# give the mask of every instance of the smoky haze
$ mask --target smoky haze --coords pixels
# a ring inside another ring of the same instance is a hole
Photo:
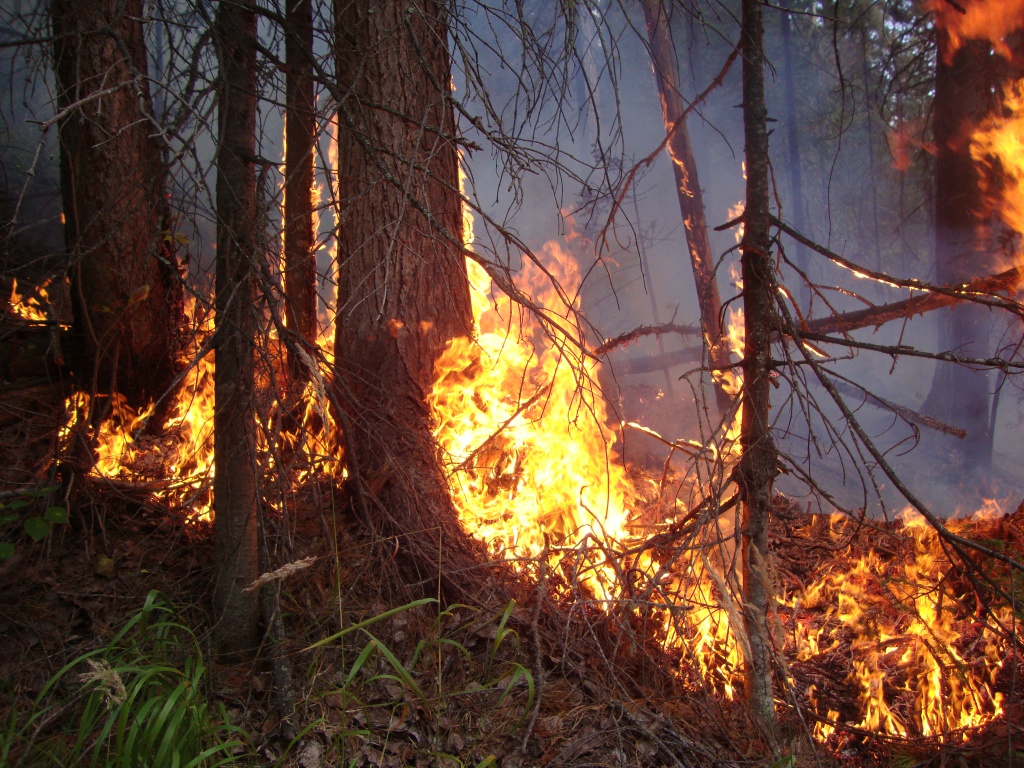
[[[531,23],[575,44],[568,57],[552,42],[553,84],[532,99],[523,96],[523,51],[511,29],[496,27],[484,6],[469,7],[452,34],[467,47],[497,29],[497,51],[476,45],[474,65],[504,131],[519,138],[515,151],[495,149],[486,129],[495,127],[480,97],[465,75],[467,58],[455,45],[454,93],[466,106],[461,129],[476,148],[465,153],[473,202],[494,224],[476,218],[477,249],[498,261],[517,268],[523,258],[498,229],[512,233],[534,250],[555,239],[576,256],[585,279],[579,301],[596,343],[648,324],[698,325],[699,314],[669,155],[664,150],[635,174],[613,217],[611,204],[636,164],[656,150],[666,135],[641,14],[632,4],[598,3],[569,30],[547,4],[533,4]],[[792,17],[787,48],[781,11],[766,15],[767,84],[776,213],[815,241],[863,267],[907,278],[935,280],[932,165],[923,130],[929,99],[892,53],[900,21],[888,19],[872,33],[845,27],[835,48],[827,23],[811,14]],[[43,54],[9,47],[0,54],[4,93],[1,214],[8,223],[20,201],[19,215],[4,235],[4,273],[38,281],[64,269],[55,132],[38,127],[53,114],[51,77]],[[928,427],[912,426],[847,384],[846,400],[881,449],[936,512],[946,515],[976,507],[980,496],[1012,497],[1019,485],[1022,408],[1019,386],[995,372],[977,371],[997,397],[992,471],[987,477],[965,476],[952,458],[951,437]],[[841,414],[812,375],[805,373],[808,399],[783,374],[772,397],[780,448],[843,504],[876,512],[905,505],[887,480],[873,478],[856,452],[837,447],[850,438]],[[701,410],[711,384],[698,359],[634,374],[634,367],[698,345],[698,338],[668,333],[641,339],[610,354],[603,386],[618,403],[622,420],[637,420],[670,440],[700,438]],[[695,153],[708,223],[713,227],[736,217],[744,197],[740,67],[736,62],[686,121]],[[194,276],[208,275],[213,253],[213,138],[206,111],[172,147],[176,225]],[[779,276],[804,311],[815,317],[906,299],[908,292],[854,276],[783,236],[779,246],[821,288],[812,300],[793,269],[783,265]],[[671,23],[685,100],[705,90],[723,69],[737,40],[736,8],[724,3],[695,17],[674,6]],[[922,410],[937,366],[930,360],[829,347],[840,358],[829,364],[835,372],[912,413]],[[869,343],[942,351],[934,313],[854,334]],[[738,260],[735,228],[710,234],[727,322],[741,303],[732,272]],[[263,104],[260,155],[275,163],[282,154],[280,105]],[[668,450],[656,441],[625,431],[626,459],[661,467]],[[150,31],[153,78],[172,90],[164,72],[172,56],[174,29]],[[1020,336],[1015,324],[991,311],[991,353]],[[326,209],[321,219],[321,273],[329,277],[328,234],[333,222]],[[779,479],[780,490],[807,498],[807,486],[793,473]],[[273,209],[278,180],[269,172],[264,187],[267,207]],[[158,114],[176,114],[158,86],[153,99]],[[267,32],[266,46],[278,51],[281,42]],[[328,60],[326,42],[320,39],[317,52]],[[465,115],[482,116],[477,127]],[[798,167],[802,190],[794,190]]]
[[[522,123],[534,140],[554,146],[574,173],[509,174],[499,155],[481,149],[468,158],[478,206],[534,248],[552,238],[568,244],[587,276],[580,304],[599,341],[647,324],[698,325],[699,312],[668,152],[637,172],[612,220],[610,198],[618,194],[630,168],[655,150],[666,134],[641,15],[636,7],[604,4],[577,28],[576,54],[565,88]],[[835,46],[823,20],[805,15],[791,18],[788,49],[780,11],[766,15],[767,52],[771,65],[767,83],[776,214],[820,245],[869,270],[935,283],[932,159],[924,130],[929,93],[913,93],[895,47],[899,20],[883,22],[884,35],[848,28]],[[851,411],[915,493],[941,516],[972,512],[989,496],[1018,502],[1021,405],[1019,389],[997,372],[974,371],[997,396],[991,473],[967,474],[955,456],[958,438],[902,416],[922,415],[937,364],[928,359],[830,347],[829,369],[850,381],[838,384]],[[846,507],[891,515],[907,504],[870,458],[858,455],[839,409],[807,369],[782,375],[773,394],[773,414],[782,451]],[[669,333],[642,338],[608,356],[615,382],[605,381],[607,391],[618,398],[622,417],[658,430],[666,439],[699,438],[699,392],[707,397],[709,378],[695,373],[699,359],[659,369],[658,357],[694,347],[698,339]],[[738,63],[688,118],[708,223],[715,227],[737,216],[744,196],[742,102]],[[903,300],[912,293],[852,274],[782,236],[780,248],[817,285],[813,299],[795,270],[784,264],[778,276],[809,318]],[[689,102],[718,76],[733,48],[737,26],[724,6],[697,19],[676,8],[671,22],[684,98]],[[872,344],[943,352],[937,324],[942,311],[855,332],[853,337]],[[736,228],[710,234],[727,322],[740,304],[734,273],[738,260]],[[657,442],[625,430],[626,458],[660,467],[669,450]],[[991,325],[992,348],[969,351],[984,358],[1020,335],[1015,321],[993,311],[985,313]],[[492,101],[506,106],[505,118],[517,119],[515,96],[500,89],[516,80],[508,71],[493,78]],[[781,491],[811,499],[798,474],[786,473],[776,483]],[[477,220],[477,242],[500,240]],[[495,255],[516,265],[517,253]]]

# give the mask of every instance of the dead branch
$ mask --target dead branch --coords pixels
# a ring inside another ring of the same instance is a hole
[[[506,420],[490,435],[474,449],[456,466],[446,475],[449,477],[466,468],[477,454],[488,446],[522,413],[529,408],[541,398],[547,394],[550,389],[549,384],[542,387],[526,401],[520,405],[512,415]]]
[[[700,336],[701,332],[700,328],[690,325],[680,325],[672,323],[665,323],[660,325],[641,326],[615,337],[608,339],[594,350],[593,354],[600,357],[620,347],[625,346],[640,338],[653,335],[658,336],[668,333],[676,333],[682,336]]]
[[[1002,308],[1020,315],[1020,303],[999,297],[997,293],[1012,291],[1024,278],[1024,270],[1018,267],[963,283],[946,285],[936,285],[915,279],[899,278],[858,265],[811,240],[773,215],[772,222],[779,230],[838,265],[857,274],[892,286],[921,291],[926,294],[901,301],[802,323],[806,330],[828,332],[853,330],[870,326],[878,327],[895,319],[903,319],[964,301],[972,301]]]
[[[842,378],[834,383],[837,390],[847,395],[864,397],[865,401],[892,412],[908,422],[942,432],[964,440],[968,433],[964,430],[928,416],[922,414],[873,394],[867,389],[845,378]]]

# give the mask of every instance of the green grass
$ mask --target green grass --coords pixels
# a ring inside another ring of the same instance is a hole
[[[234,762],[235,752],[245,751],[246,737],[242,730],[229,724],[222,709],[213,712],[204,692],[206,669],[197,639],[162,594],[151,591],[141,609],[130,617],[107,646],[78,657],[47,681],[27,712],[17,712],[13,707],[1,732],[0,766],[83,766],[111,768],[212,768]]]

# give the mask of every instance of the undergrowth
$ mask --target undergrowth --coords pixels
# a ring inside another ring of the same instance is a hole
[[[165,596],[153,590],[105,646],[76,657],[48,679],[34,698],[19,703],[16,695],[0,723],[0,766],[14,768],[90,766],[109,768],[214,768],[225,765],[267,763],[242,727],[231,723],[222,705],[212,707],[207,692],[209,676],[198,639]],[[306,654],[332,649],[343,654],[331,685],[316,698],[340,701],[345,723],[330,724],[307,706],[300,714],[300,734],[271,762],[279,766],[311,742],[323,743],[326,765],[354,766],[364,762],[356,755],[388,750],[415,719],[435,736],[421,745],[438,764],[482,768],[496,764],[498,758],[475,739],[460,740],[454,753],[438,724],[457,719],[454,713],[474,710],[480,727],[491,717],[500,737],[519,731],[530,714],[536,697],[534,675],[516,659],[520,652],[518,634],[508,626],[515,602],[496,615],[485,615],[468,606],[439,607],[434,599],[424,599],[378,613],[310,645]],[[413,646],[399,650],[384,643],[377,628],[406,615],[430,622]],[[387,713],[385,726],[372,712]]]
[[[205,689],[207,670],[197,638],[163,595],[150,591],[142,608],[130,617],[107,645],[73,659],[50,678],[27,708],[11,706],[1,730],[0,766],[105,766],[111,768],[212,768],[232,762],[236,754],[246,751],[247,736],[242,729],[229,723],[222,708],[211,709]]]

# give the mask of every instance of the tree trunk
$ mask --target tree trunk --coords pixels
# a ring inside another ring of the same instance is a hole
[[[998,61],[987,42],[967,42],[951,56],[947,51],[948,39],[940,28],[933,124],[935,143],[937,147],[935,217],[936,282],[943,284],[965,281],[985,272],[991,265],[984,256],[989,250],[990,216],[982,196],[977,168],[969,153],[970,131],[998,104],[1001,94]],[[948,446],[962,467],[984,475],[990,468],[992,444],[989,432],[990,376],[985,372],[947,364],[937,364],[931,388],[921,410],[928,415],[968,431],[964,441],[948,440]],[[956,306],[945,312],[940,325],[940,345],[943,349],[974,357],[987,357],[989,347],[990,313],[982,307]]]
[[[670,35],[667,15],[662,0],[640,0],[644,13],[654,72],[661,99],[664,124],[667,132],[675,128],[668,145],[673,167],[678,199],[696,286],[701,316],[701,327],[709,352],[710,365],[716,370],[729,366],[728,351],[722,342],[721,301],[715,273],[715,263],[712,255],[697,168],[684,116],[685,109],[680,91],[675,52]],[[725,413],[731,404],[731,398],[716,379],[715,385],[716,401],[720,412]]]
[[[301,356],[294,351],[296,345],[306,346],[310,351],[315,347],[317,336],[317,276],[314,244],[312,191],[314,178],[314,151],[316,133],[312,53],[313,33],[311,0],[287,0],[285,39],[286,65],[286,118],[284,262],[283,266],[286,313],[286,323],[290,337],[287,344],[291,392],[297,397],[310,373]]]
[[[788,170],[793,222],[797,230],[806,235],[811,235],[806,229],[805,205],[802,178],[802,169],[795,81],[796,75],[792,49],[791,14],[787,7],[788,3],[784,1],[781,20],[781,33],[783,57],[783,90],[786,109],[786,135],[788,150],[787,166]],[[800,309],[806,318],[810,308],[811,292],[808,282],[810,262],[807,247],[797,241],[795,258],[798,269],[807,277],[801,280],[800,290],[795,295],[800,296]]]
[[[58,126],[66,245],[73,260],[71,264],[74,348],[79,358],[72,361],[80,390],[107,393],[119,392],[138,410],[167,391],[175,375],[182,341],[182,295],[164,193],[165,169],[161,161],[161,142],[153,124],[141,20],[142,0],[98,0],[89,3],[55,0],[51,6],[58,108],[65,113]]]
[[[462,226],[453,113],[449,99],[450,61],[446,45],[447,31],[442,4],[429,0],[338,2],[334,5],[337,28],[337,68],[341,92],[348,95],[339,106],[339,193],[343,208],[339,237],[339,289],[335,354],[336,382],[349,424],[345,438],[364,491],[373,495],[369,525],[384,536],[394,536],[403,577],[433,593],[440,586],[450,595],[465,599],[474,590],[465,570],[476,565],[479,551],[462,532],[436,453],[425,396],[434,380],[434,361],[451,337],[472,333],[469,287],[461,245]]]
[[[747,182],[741,259],[745,321],[744,384],[742,392],[741,455],[736,472],[742,503],[741,552],[744,596],[743,612],[749,652],[745,662],[745,690],[749,710],[772,737],[775,723],[771,666],[771,643],[767,620],[770,580],[767,571],[767,535],[777,456],[770,429],[771,337],[776,325],[774,305],[775,276],[770,251],[770,200],[767,119],[764,90],[763,26],[761,0],[742,0],[743,104]]]
[[[220,67],[216,199],[218,217],[216,271],[216,348],[214,435],[216,472],[214,483],[215,536],[217,564],[214,598],[216,617],[215,636],[220,653],[232,656],[255,648],[258,641],[258,591],[242,592],[258,576],[257,533],[257,494],[255,449],[253,336],[255,328],[252,275],[257,249],[256,177],[254,172],[256,112],[256,20],[251,5],[226,1],[217,5],[215,33]]]

